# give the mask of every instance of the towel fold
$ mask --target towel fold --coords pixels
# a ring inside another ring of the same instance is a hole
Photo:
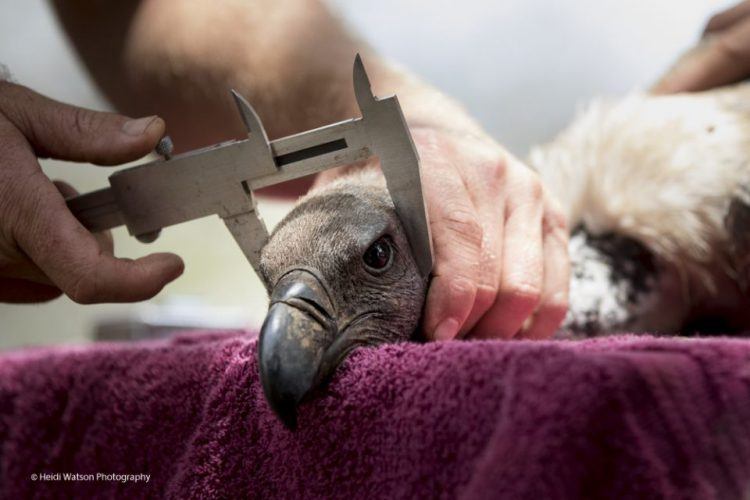
[[[661,339],[627,336],[584,341],[522,342],[485,341],[392,345],[356,351],[322,392],[300,408],[297,431],[290,432],[277,421],[264,400],[258,376],[255,338],[243,332],[209,332],[165,341],[135,344],[105,344],[82,348],[43,348],[7,353],[0,357],[0,494],[3,498],[95,496],[197,498],[213,497],[292,498],[747,498],[750,493],[750,340]],[[147,482],[111,475],[149,475]],[[62,473],[79,473],[78,480],[64,479]]]

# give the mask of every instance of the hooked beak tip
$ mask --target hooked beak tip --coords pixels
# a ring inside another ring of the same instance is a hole
[[[336,334],[336,328],[330,316],[332,307],[322,286],[316,276],[304,271],[294,271],[281,279],[272,292],[271,305],[260,332],[259,347],[259,363],[261,380],[266,399],[274,412],[288,429],[295,430],[297,422],[297,408],[304,398],[317,387],[325,376],[324,361],[325,353],[333,342]]]
[[[297,426],[297,404],[292,402],[288,403],[281,402],[281,404],[277,403],[270,403],[275,414],[286,428],[292,431],[296,430]]]

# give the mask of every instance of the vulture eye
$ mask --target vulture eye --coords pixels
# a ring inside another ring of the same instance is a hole
[[[384,236],[375,241],[365,252],[363,256],[363,260],[368,270],[376,272],[382,272],[389,267],[393,259],[393,249],[389,238]]]

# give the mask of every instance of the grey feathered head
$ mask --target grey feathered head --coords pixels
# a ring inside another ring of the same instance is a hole
[[[421,277],[382,175],[376,171],[367,171],[341,179],[304,197],[276,228],[262,253],[261,275],[270,297],[269,311],[261,331],[259,353],[262,385],[271,406],[289,427],[296,425],[296,406],[325,381],[350,351],[358,346],[405,340],[417,327],[427,288],[427,279]]]

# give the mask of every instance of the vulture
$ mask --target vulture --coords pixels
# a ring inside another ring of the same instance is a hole
[[[585,337],[617,332],[688,333],[698,325],[720,324],[723,329],[747,327],[748,318],[744,311],[749,272],[750,216],[750,83],[710,91],[663,96],[641,93],[613,101],[594,101],[550,143],[532,149],[526,161],[565,210],[571,229],[569,248],[571,260],[570,308],[557,337]],[[262,384],[270,406],[287,426],[295,427],[297,406],[320,387],[353,348],[409,340],[417,331],[429,281],[421,278],[380,171],[373,169],[354,173],[304,195],[273,232],[261,255],[260,274],[270,296],[269,310],[260,334],[259,361]]]

